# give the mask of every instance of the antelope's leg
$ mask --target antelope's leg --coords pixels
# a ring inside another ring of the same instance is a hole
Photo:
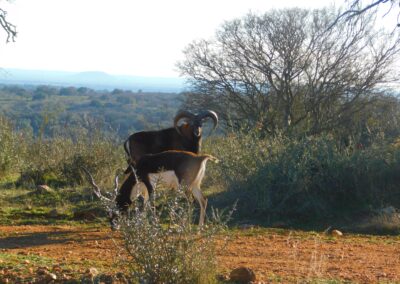
[[[193,187],[192,189],[192,193],[195,199],[196,199],[200,206],[200,211],[199,226],[203,226],[204,224],[205,216],[205,212],[207,205],[207,200],[203,195],[201,191],[198,187]]]

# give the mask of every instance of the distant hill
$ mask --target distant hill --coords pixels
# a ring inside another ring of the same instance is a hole
[[[91,82],[97,82],[108,81],[112,82],[116,81],[116,77],[113,76],[107,73],[98,71],[88,71],[86,72],[74,73],[70,75],[69,79],[72,80],[84,81]]]
[[[184,85],[184,80],[180,78],[146,77],[137,76],[111,75],[107,73],[98,71],[80,72],[51,71],[39,70],[33,70],[13,69],[3,68],[0,74],[0,84],[13,84],[36,85],[74,86],[77,87],[86,87],[99,90],[104,89],[111,90],[117,88],[134,91],[141,90],[145,92],[179,92],[183,91]]]

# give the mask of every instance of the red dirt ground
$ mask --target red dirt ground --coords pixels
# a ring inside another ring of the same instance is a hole
[[[231,238],[226,247],[218,253],[219,267],[220,274],[228,274],[233,269],[240,266],[245,266],[254,270],[258,281],[287,283],[317,279],[332,279],[364,283],[388,282],[393,283],[400,283],[400,237],[381,237],[345,235],[339,238],[335,238],[321,234],[260,229],[247,229],[239,231],[230,234]],[[101,271],[118,271],[117,261],[121,259],[123,253],[116,243],[115,238],[118,243],[118,234],[112,233],[106,228],[101,229],[72,226],[0,226],[0,252],[4,255],[38,255],[45,258],[49,258],[57,265],[74,265],[82,268],[82,274],[89,263],[96,263]],[[2,278],[5,272],[0,270],[0,284]],[[32,265],[25,260],[27,267]]]

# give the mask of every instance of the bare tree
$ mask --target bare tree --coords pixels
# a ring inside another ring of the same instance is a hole
[[[7,36],[7,42],[11,41],[9,40],[15,41],[15,37],[17,36],[16,26],[11,23],[7,20],[7,13],[4,9],[0,8],[0,24],[4,31],[6,32]]]
[[[188,77],[193,91],[187,95],[186,104],[191,107],[208,107],[217,111],[229,126],[240,125],[244,122],[272,134],[278,131],[307,131],[311,133],[319,133],[345,124],[354,113],[360,112],[377,94],[382,92],[384,84],[395,79],[391,70],[392,62],[399,53],[398,45],[400,38],[397,32],[390,35],[374,29],[374,15],[369,12],[348,21],[340,22],[328,29],[338,12],[332,8],[319,10],[294,9],[272,10],[260,16],[250,14],[243,18],[227,22],[218,31],[215,39],[196,41],[189,45],[184,52],[186,59],[178,64],[181,74]]]

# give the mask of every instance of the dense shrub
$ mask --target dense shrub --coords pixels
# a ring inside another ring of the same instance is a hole
[[[10,121],[0,115],[0,177],[4,176],[11,171],[17,169],[21,163],[21,153],[24,149],[23,141],[22,136],[18,136],[18,134],[14,131]]]
[[[98,137],[92,141],[85,140],[81,140],[76,143],[74,150],[68,158],[59,163],[61,173],[66,182],[71,185],[77,185],[85,182],[85,178],[81,170],[82,165],[86,168],[102,183],[108,183],[113,180],[116,168],[117,169],[125,166],[125,159],[122,152],[121,144],[103,137]]]
[[[124,161],[123,155],[118,143],[100,135],[92,137],[82,136],[76,142],[74,139],[66,137],[59,137],[46,140],[42,140],[38,139],[32,140],[31,144],[27,151],[24,164],[21,168],[21,177],[19,183],[21,185],[31,187],[40,184],[48,184],[54,186],[72,186],[81,185],[85,180],[80,168],[83,166],[89,169],[93,175],[101,184],[110,182],[117,168],[123,165]]]
[[[280,137],[270,138],[262,138],[256,133],[235,133],[226,138],[218,138],[207,141],[204,151],[212,153],[222,160],[221,166],[215,167],[209,173],[213,182],[219,182],[220,186],[225,189],[224,199],[230,201],[239,198],[239,208],[251,214],[258,212],[264,217],[272,218],[285,216],[292,219],[315,220],[319,218],[336,217],[390,205],[400,208],[400,196],[397,191],[400,180],[400,149],[395,145],[385,144],[382,140],[365,149],[362,145],[350,145],[342,148],[335,139],[329,136],[307,137],[300,139],[292,139]]]

